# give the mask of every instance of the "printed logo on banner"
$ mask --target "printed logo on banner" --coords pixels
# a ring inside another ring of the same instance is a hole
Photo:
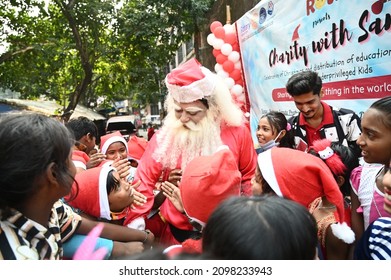
[[[273,13],[274,7],[274,3],[271,1],[269,1],[268,4],[268,11],[267,11],[269,15],[272,15]]]

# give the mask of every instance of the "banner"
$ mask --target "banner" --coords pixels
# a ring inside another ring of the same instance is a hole
[[[280,0],[263,0],[236,22],[247,92],[250,102],[250,123],[253,139],[257,143],[255,132],[259,118],[270,110],[280,111],[288,117],[299,113],[290,95],[286,92],[285,85],[292,74],[308,69],[318,72],[323,82],[324,95],[321,99],[336,108],[347,108],[353,110],[361,117],[371,104],[378,99],[391,94],[391,0]]]

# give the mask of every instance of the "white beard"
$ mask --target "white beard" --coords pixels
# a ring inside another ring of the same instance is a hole
[[[168,114],[164,122],[164,124],[157,136],[157,148],[153,154],[154,159],[162,164],[164,169],[165,168],[173,169],[177,167],[179,159],[181,162],[181,169],[184,170],[187,164],[193,159],[201,155],[210,155],[217,151],[217,148],[222,145],[222,142],[220,134],[220,122],[215,120],[211,113],[207,112],[207,115],[197,124],[190,122],[184,124],[176,118],[174,113]]]

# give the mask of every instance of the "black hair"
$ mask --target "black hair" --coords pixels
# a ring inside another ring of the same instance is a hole
[[[221,203],[210,216],[203,232],[203,251],[207,258],[213,259],[244,260],[248,259],[269,260],[297,260],[314,259],[316,255],[316,249],[318,241],[317,236],[317,226],[314,218],[305,207],[293,201],[273,195],[264,195],[256,197],[249,197],[239,196],[229,198]]]
[[[279,147],[295,148],[294,134],[293,129],[289,129],[287,128],[288,124],[287,120],[284,114],[280,112],[275,111],[271,111],[260,117],[262,118],[259,119],[266,118],[271,126],[272,132],[273,134],[275,129],[278,133],[284,129],[286,130],[286,134],[281,139],[279,143]]]
[[[391,96],[387,96],[376,101],[371,105],[369,109],[373,109],[377,110],[381,112],[385,115],[383,119],[382,120],[384,124],[386,127],[391,129]]]
[[[95,123],[91,120],[83,116],[80,116],[80,117],[73,119],[70,120],[66,125],[67,128],[73,133],[75,140],[79,141],[83,136],[88,134],[89,133],[98,140],[98,129]]]
[[[106,186],[107,194],[109,195],[113,190],[118,189],[120,185],[120,181],[116,179],[114,175],[113,174],[113,170],[110,170],[107,176]]]
[[[319,95],[322,87],[322,80],[316,72],[310,70],[306,70],[297,73],[291,76],[288,81],[286,85],[286,89],[288,93],[292,96],[297,96],[311,92],[315,95]]]
[[[49,166],[53,162],[56,173],[56,177],[61,186],[70,190],[74,179],[68,167],[69,161],[69,155],[73,146],[74,142],[68,129],[59,121],[37,113],[9,113],[1,115],[0,121],[0,206],[2,219],[7,218],[9,208],[14,208],[25,201],[40,188],[36,182]]]

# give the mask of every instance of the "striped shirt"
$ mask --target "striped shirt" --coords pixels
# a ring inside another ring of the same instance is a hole
[[[11,260],[42,260],[57,260],[63,258],[63,253],[62,242],[66,240],[73,235],[81,221],[81,217],[77,214],[68,206],[59,199],[53,206],[50,218],[46,227],[26,217],[14,208],[11,216],[6,219],[1,218],[0,225],[0,259]]]
[[[354,254],[354,259],[377,260],[391,260],[391,218],[387,217],[383,217],[376,220],[370,225],[364,233],[362,237],[357,243]]]

